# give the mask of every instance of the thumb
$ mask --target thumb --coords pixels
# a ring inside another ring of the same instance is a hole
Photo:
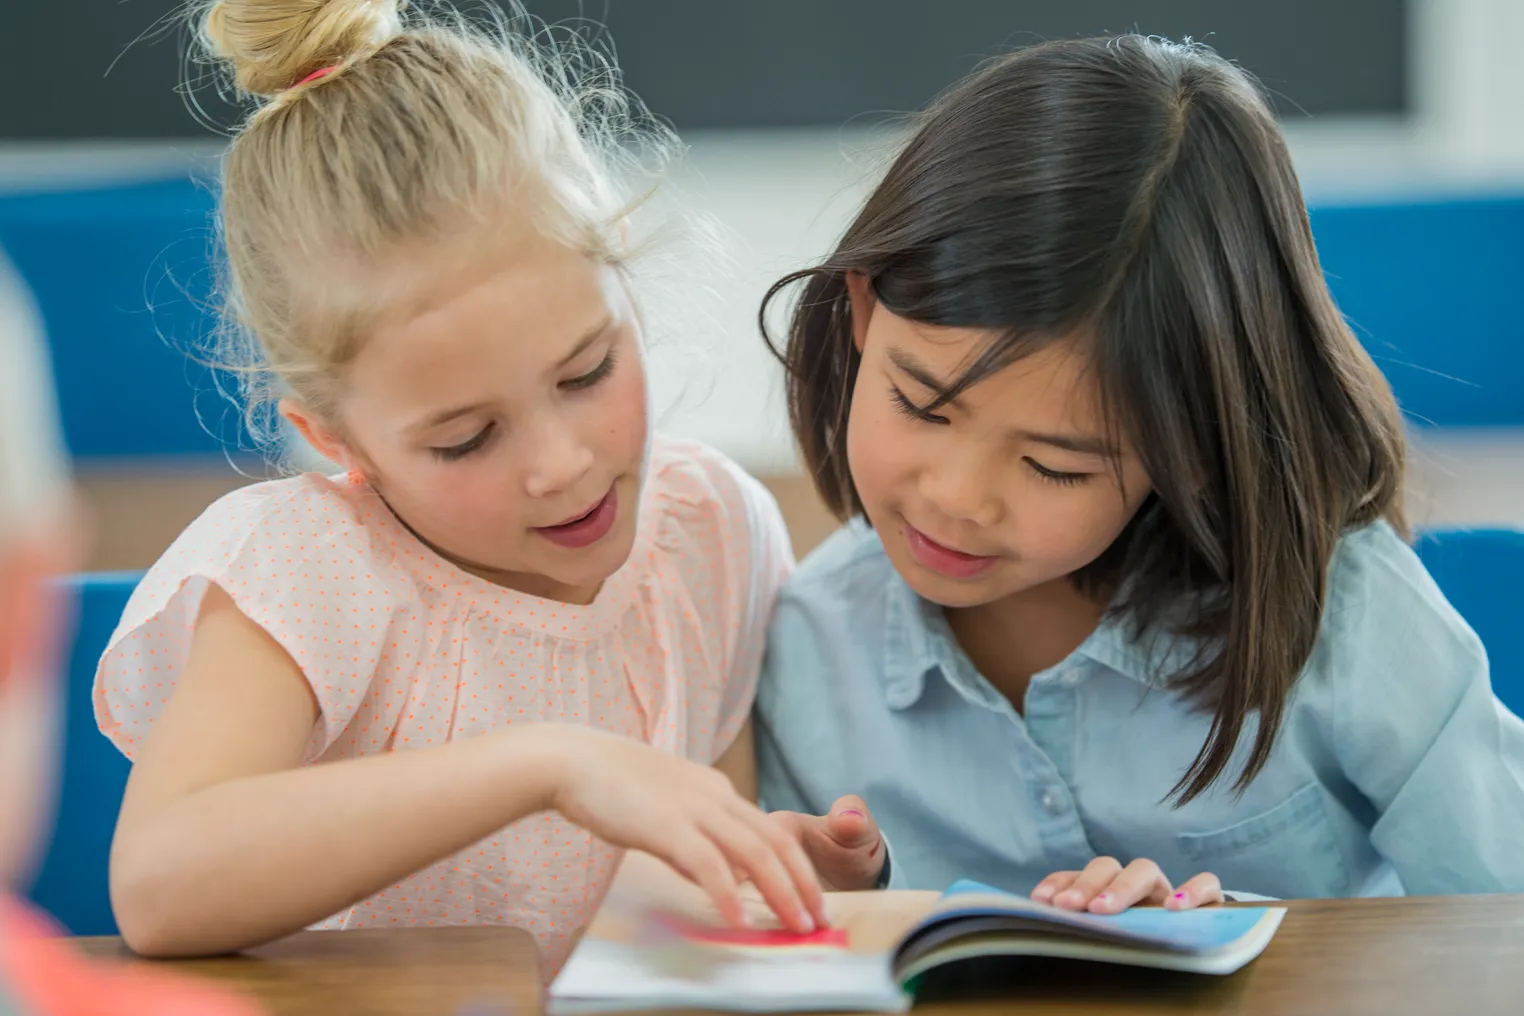
[[[850,858],[853,868],[878,871],[882,849],[882,837],[878,827],[862,798],[850,794],[837,800],[817,827],[817,837],[824,840],[821,853],[830,853],[842,859]]]
[[[806,847],[822,880],[836,890],[859,890],[872,888],[883,869],[885,848],[879,829],[860,797],[848,796],[837,800],[827,815],[816,818],[806,826]]]
[[[847,795],[840,798],[834,803],[823,824],[826,836],[837,846],[845,850],[857,850],[868,847],[876,854],[881,836],[877,825],[863,800],[855,795]]]

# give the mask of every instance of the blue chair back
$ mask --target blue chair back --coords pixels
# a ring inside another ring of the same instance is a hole
[[[1524,717],[1524,595],[1520,595],[1520,581],[1524,574],[1524,531],[1509,529],[1428,529],[1421,534],[1415,550],[1447,598],[1479,635],[1487,650],[1494,689],[1499,698],[1514,712]]]
[[[187,354],[199,350],[216,325],[213,255],[215,190],[204,182],[180,175],[168,179],[75,189],[0,194],[0,244],[33,291],[49,337],[64,433],[70,453],[81,458],[221,455],[225,447],[249,447],[239,414],[217,392],[212,375]]]
[[[77,628],[68,663],[65,718],[63,723],[64,757],[56,820],[52,839],[29,897],[76,935],[112,935],[117,931],[109,899],[108,882],[109,851],[130,764],[98,730],[94,717],[92,688],[97,664],[141,575],[135,573],[79,575],[64,581],[77,593]]]
[[[1524,425],[1524,317],[1518,313],[1516,296],[1524,275],[1524,194],[1313,207],[1310,217],[1323,270],[1339,307],[1390,382],[1406,415],[1415,423],[1445,427],[1468,426],[1507,427]]]

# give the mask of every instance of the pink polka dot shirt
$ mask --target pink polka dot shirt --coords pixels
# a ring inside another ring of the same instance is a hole
[[[253,485],[218,500],[176,540],[135,592],[99,666],[94,695],[100,729],[131,759],[167,702],[186,662],[202,596],[212,582],[284,647],[310,682],[321,709],[303,764],[426,747],[527,722],[577,722],[640,740],[708,765],[728,748],[750,712],[772,603],[794,560],[776,503],[759,483],[703,445],[658,438],[653,443],[633,553],[588,606],[574,606],[515,593],[458,570],[418,541],[361,480],[313,474]],[[549,973],[554,972],[600,902],[620,858],[617,851],[553,813],[522,820],[317,925],[327,929],[492,923],[519,925],[536,935]]]

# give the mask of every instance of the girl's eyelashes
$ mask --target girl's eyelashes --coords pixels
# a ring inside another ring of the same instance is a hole
[[[890,396],[897,412],[910,419],[920,422],[944,425],[950,423],[945,416],[927,412],[909,400],[899,388],[890,384]],[[1063,486],[1073,486],[1086,482],[1092,474],[1061,471],[1050,469],[1030,458],[1026,458],[1025,461],[1035,474],[1044,481]]]
[[[908,399],[898,387],[891,384],[890,389],[891,399],[897,411],[907,418],[921,422],[944,425],[949,422],[945,416],[926,412]]]
[[[1047,468],[1029,457],[1023,461],[1044,481],[1064,486],[1073,486],[1087,481],[1092,474],[1057,471]]]
[[[580,391],[592,388],[608,378],[612,373],[616,364],[614,355],[611,351],[596,368],[586,373],[559,383],[559,388],[568,391]]]
[[[449,462],[457,461],[464,458],[483,447],[496,428],[496,422],[489,422],[483,428],[470,438],[459,444],[451,446],[431,448],[431,453],[439,460]]]

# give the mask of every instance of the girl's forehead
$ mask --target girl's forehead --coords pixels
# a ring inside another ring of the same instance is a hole
[[[886,331],[884,354],[891,364],[913,377],[924,373],[935,389],[946,389],[961,380],[991,350],[1015,343],[1013,359],[975,381],[958,396],[958,400],[976,406],[987,404],[997,407],[1025,406],[1029,409],[1053,409],[1084,418],[1101,418],[1101,395],[1088,336],[1080,332],[1044,339],[1015,339],[994,329],[934,326],[889,315],[892,327]]]
[[[579,252],[552,244],[530,250],[514,251],[473,264],[461,272],[438,274],[414,291],[414,299],[378,328],[367,349],[400,354],[403,360],[425,357],[440,351],[487,342],[495,346],[507,341],[528,359],[556,356],[559,344],[580,338],[588,326],[607,317],[624,302],[617,272]]]
[[[446,283],[412,312],[381,323],[364,342],[349,371],[348,387],[353,397],[413,408],[442,399],[457,400],[463,390],[505,389],[518,384],[537,384],[611,327],[625,323],[633,316],[617,270],[564,248],[542,250],[538,257],[511,257],[461,283]]]

